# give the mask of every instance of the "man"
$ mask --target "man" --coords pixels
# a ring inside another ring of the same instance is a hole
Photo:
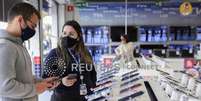
[[[35,81],[32,75],[31,64],[31,60],[29,55],[26,49],[23,45],[23,42],[31,38],[35,33],[35,28],[36,28],[40,18],[40,14],[32,5],[25,3],[19,3],[12,7],[9,12],[8,17],[8,25],[6,29],[7,30],[0,30],[0,101],[37,101],[37,94],[39,94],[43,92],[49,88],[54,88],[59,84],[52,81],[56,79],[57,78],[52,77],[38,82]]]

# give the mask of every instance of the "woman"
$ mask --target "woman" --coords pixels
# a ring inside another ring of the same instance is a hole
[[[95,87],[96,81],[96,72],[93,66],[93,62],[88,50],[87,49],[84,45],[83,39],[82,36],[81,28],[80,26],[76,21],[72,20],[65,23],[62,30],[63,32],[59,39],[57,48],[52,50],[50,52],[45,60],[43,75],[44,78],[54,76],[58,76],[63,79],[61,79],[61,84],[56,88],[54,90],[53,94],[51,98],[51,101],[85,101],[84,95],[91,93],[90,88],[91,88]]]
[[[127,35],[122,34],[120,38],[121,39],[121,43],[120,44],[115,50],[115,52],[118,58],[124,59],[126,62],[131,61],[133,58],[133,51],[134,47],[132,42],[129,42],[128,37]]]

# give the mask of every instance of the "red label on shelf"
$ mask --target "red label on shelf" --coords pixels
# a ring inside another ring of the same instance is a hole
[[[188,59],[184,59],[184,67],[185,69],[189,69],[193,68],[194,64],[195,64],[195,60],[192,58],[186,58]]]
[[[108,67],[112,67],[112,58],[104,58],[104,65]]]
[[[34,59],[34,63],[36,64],[40,64],[40,56],[35,56]]]

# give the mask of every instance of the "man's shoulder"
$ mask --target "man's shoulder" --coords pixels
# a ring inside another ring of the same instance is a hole
[[[14,49],[16,46],[16,44],[9,40],[8,39],[0,38],[0,46],[4,46],[9,48],[13,47]]]
[[[0,39],[0,54],[3,55],[10,55],[17,54],[17,46],[13,43],[8,40],[6,40]]]

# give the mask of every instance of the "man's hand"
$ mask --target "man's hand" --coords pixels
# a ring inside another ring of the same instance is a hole
[[[44,79],[42,82],[36,83],[36,88],[37,94],[40,94],[49,89],[53,89],[59,85],[59,84],[57,80],[59,78],[55,77],[49,77],[51,78]]]
[[[60,79],[57,77],[53,78],[49,78],[44,80],[47,81],[47,82],[52,84],[52,86],[47,88],[49,88],[49,90],[55,89],[58,85],[59,87],[60,82],[61,84],[61,79]]]
[[[47,88],[52,86],[52,84],[50,83],[48,83],[44,81],[37,83],[36,84],[36,90],[37,94],[41,94],[42,93],[46,90],[49,89]]]

